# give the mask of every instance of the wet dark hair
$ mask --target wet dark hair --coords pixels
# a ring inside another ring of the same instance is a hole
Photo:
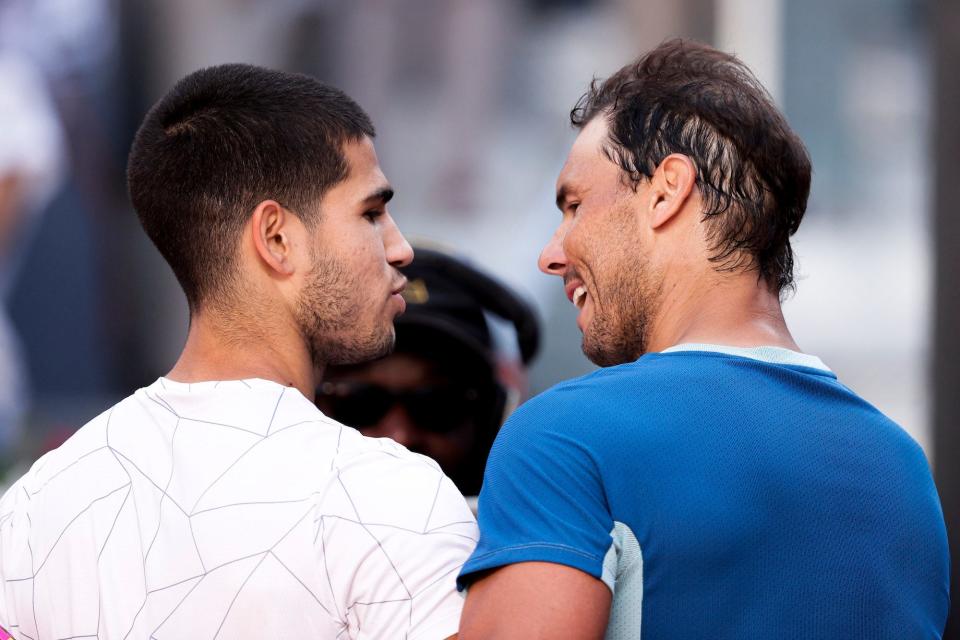
[[[307,76],[240,64],[229,64],[203,69],[185,77],[149,111],[136,136],[128,159],[128,187],[131,200],[145,231],[170,265],[184,291],[192,311],[221,295],[233,283],[235,253],[241,230],[256,206],[265,199],[273,199],[297,213],[306,224],[314,224],[319,216],[318,202],[327,190],[347,177],[348,167],[342,151],[344,143],[375,135],[373,125],[362,109],[344,93]]]
[[[602,82],[595,80],[571,112],[571,122],[580,129],[600,114],[609,121],[608,156],[621,167],[635,189],[642,179],[649,179],[665,157],[675,152],[688,156],[696,166],[698,186],[713,253],[711,259],[719,270],[753,269],[778,293],[793,287],[793,255],[789,238],[798,229],[806,208],[811,178],[811,164],[807,151],[767,93],[745,65],[734,56],[699,43],[676,39],[667,41]]]

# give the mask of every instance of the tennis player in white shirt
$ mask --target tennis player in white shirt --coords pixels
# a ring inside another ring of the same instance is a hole
[[[455,636],[462,604],[454,578],[476,543],[476,524],[462,497],[434,462],[385,439],[369,439],[323,415],[312,402],[318,376],[326,364],[355,362],[382,356],[393,347],[393,320],[403,309],[401,268],[414,254],[386,209],[393,192],[377,162],[370,119],[348,96],[309,77],[242,65],[226,65],[201,70],[183,79],[147,114],[129,154],[128,177],[131,199],[145,230],[172,268],[190,303],[190,330],[184,350],[170,372],[90,421],[60,448],[43,456],[0,500],[0,625],[8,637],[40,640],[74,638],[314,638],[441,639]]]

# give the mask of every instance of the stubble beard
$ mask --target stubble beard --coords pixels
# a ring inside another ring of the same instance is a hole
[[[395,335],[392,322],[380,323],[378,318],[365,317],[366,312],[361,302],[361,297],[367,288],[334,259],[322,259],[316,258],[307,278],[307,282],[297,302],[297,322],[314,367],[321,368],[327,365],[353,364],[375,359],[390,353],[394,345]],[[382,310],[378,306],[373,312]]]
[[[613,271],[612,279],[604,285],[597,283],[598,287],[602,286],[604,294],[601,301],[594,300],[595,310],[593,318],[583,334],[582,349],[587,358],[596,365],[606,367],[634,361],[647,352],[650,327],[659,305],[662,289],[662,280],[651,266],[646,258],[638,254],[628,254]],[[600,308],[599,302],[603,302],[603,309]]]

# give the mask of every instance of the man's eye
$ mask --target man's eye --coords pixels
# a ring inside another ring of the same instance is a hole
[[[374,222],[383,215],[383,210],[369,210],[363,213],[363,217],[369,221]]]

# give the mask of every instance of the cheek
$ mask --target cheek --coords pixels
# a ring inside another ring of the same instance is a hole
[[[578,221],[569,231],[564,241],[564,251],[573,266],[581,276],[589,280],[597,275],[598,271],[602,269],[613,243],[615,239],[609,238],[604,235],[603,228],[595,224],[592,220],[587,219]]]
[[[384,261],[382,250],[382,244],[378,244],[376,233],[372,228],[359,230],[336,249],[345,267],[355,278],[366,279],[377,270]]]
[[[586,241],[589,236],[588,230],[582,222],[577,221],[568,228],[562,240],[562,246],[564,254],[572,260],[577,261],[583,257]]]

